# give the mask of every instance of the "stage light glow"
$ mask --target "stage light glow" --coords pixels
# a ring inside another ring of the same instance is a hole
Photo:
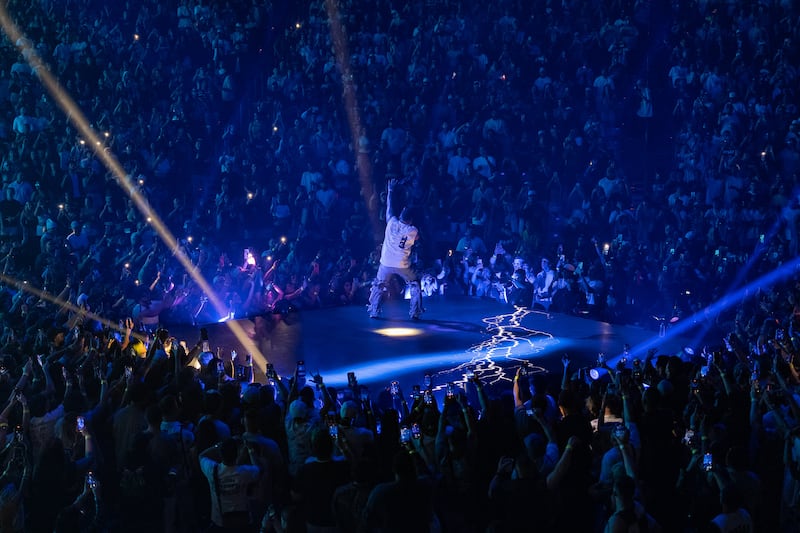
[[[403,374],[415,371],[431,373],[434,378],[433,391],[442,392],[449,382],[464,387],[467,382],[465,374],[473,371],[484,384],[493,384],[502,381],[511,382],[517,366],[537,355],[548,353],[557,348],[565,348],[566,341],[546,332],[526,327],[520,324],[525,317],[537,313],[529,309],[515,308],[514,312],[482,319],[489,338],[474,345],[462,352],[441,352],[412,356],[405,356],[366,362],[353,366],[334,368],[326,371],[325,382],[335,386],[345,386],[347,382],[347,372],[354,371],[362,382],[373,382],[390,381],[396,378],[400,368]],[[542,366],[528,365],[529,374],[547,372]],[[444,368],[440,371],[429,372],[436,368]],[[389,329],[417,329],[413,328],[384,328]],[[404,384],[409,390],[411,384]]]
[[[397,327],[391,327],[389,328],[382,328],[374,330],[377,334],[389,337],[411,337],[421,335],[425,332],[422,330],[417,328]]]

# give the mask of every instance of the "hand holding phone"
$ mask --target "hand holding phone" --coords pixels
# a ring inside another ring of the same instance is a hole
[[[78,432],[83,432],[85,429],[85,418],[82,416],[78,416],[76,419],[76,428]]]
[[[703,467],[704,471],[708,472],[712,470],[713,468],[713,457],[711,453],[705,453],[703,457]]]
[[[455,387],[453,383],[448,383],[446,389],[446,399],[448,400],[452,400],[455,396]]]

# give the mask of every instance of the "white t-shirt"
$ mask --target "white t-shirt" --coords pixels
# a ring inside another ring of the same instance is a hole
[[[750,515],[743,509],[739,509],[726,514],[722,513],[716,516],[711,522],[717,526],[722,533],[749,533],[753,531],[753,524]]]
[[[384,266],[399,268],[408,268],[410,264],[409,259],[411,249],[418,237],[418,231],[416,227],[402,222],[396,216],[392,216],[387,222],[384,239],[382,247],[381,262]]]
[[[244,465],[230,466],[218,463],[206,457],[201,457],[200,462],[201,468],[209,483],[211,490],[212,516],[212,522],[218,525],[222,524],[222,512],[248,512],[248,487],[258,480],[260,469],[255,465]],[[217,480],[214,479],[214,469],[217,464]],[[219,509],[221,504],[223,509]]]

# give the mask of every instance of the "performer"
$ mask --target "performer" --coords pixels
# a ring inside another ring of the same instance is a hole
[[[397,274],[410,284],[410,317],[416,321],[424,310],[422,306],[420,285],[416,274],[410,267],[410,256],[412,248],[418,238],[418,230],[413,224],[412,213],[407,206],[402,210],[399,218],[394,215],[392,209],[392,194],[397,180],[391,179],[388,184],[386,220],[387,220],[379,267],[377,276],[372,285],[369,300],[368,310],[370,318],[378,318],[381,308],[381,304],[386,292],[386,283],[392,274]]]
[[[533,303],[534,307],[538,304],[548,310],[552,301],[552,288],[555,281],[555,272],[550,268],[549,259],[543,258],[541,262],[542,270],[537,274],[533,283],[534,295]]]

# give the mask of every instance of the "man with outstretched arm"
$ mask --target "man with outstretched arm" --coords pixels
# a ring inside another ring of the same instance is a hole
[[[396,274],[403,278],[410,286],[410,308],[409,316],[416,321],[424,310],[422,306],[420,286],[416,273],[410,268],[410,257],[412,248],[419,236],[418,230],[413,224],[413,214],[407,206],[401,212],[399,218],[393,214],[392,203],[393,192],[397,180],[389,180],[388,186],[385,236],[382,245],[380,263],[376,278],[372,285],[369,300],[368,310],[370,318],[378,318],[386,290],[386,284],[391,275]]]

